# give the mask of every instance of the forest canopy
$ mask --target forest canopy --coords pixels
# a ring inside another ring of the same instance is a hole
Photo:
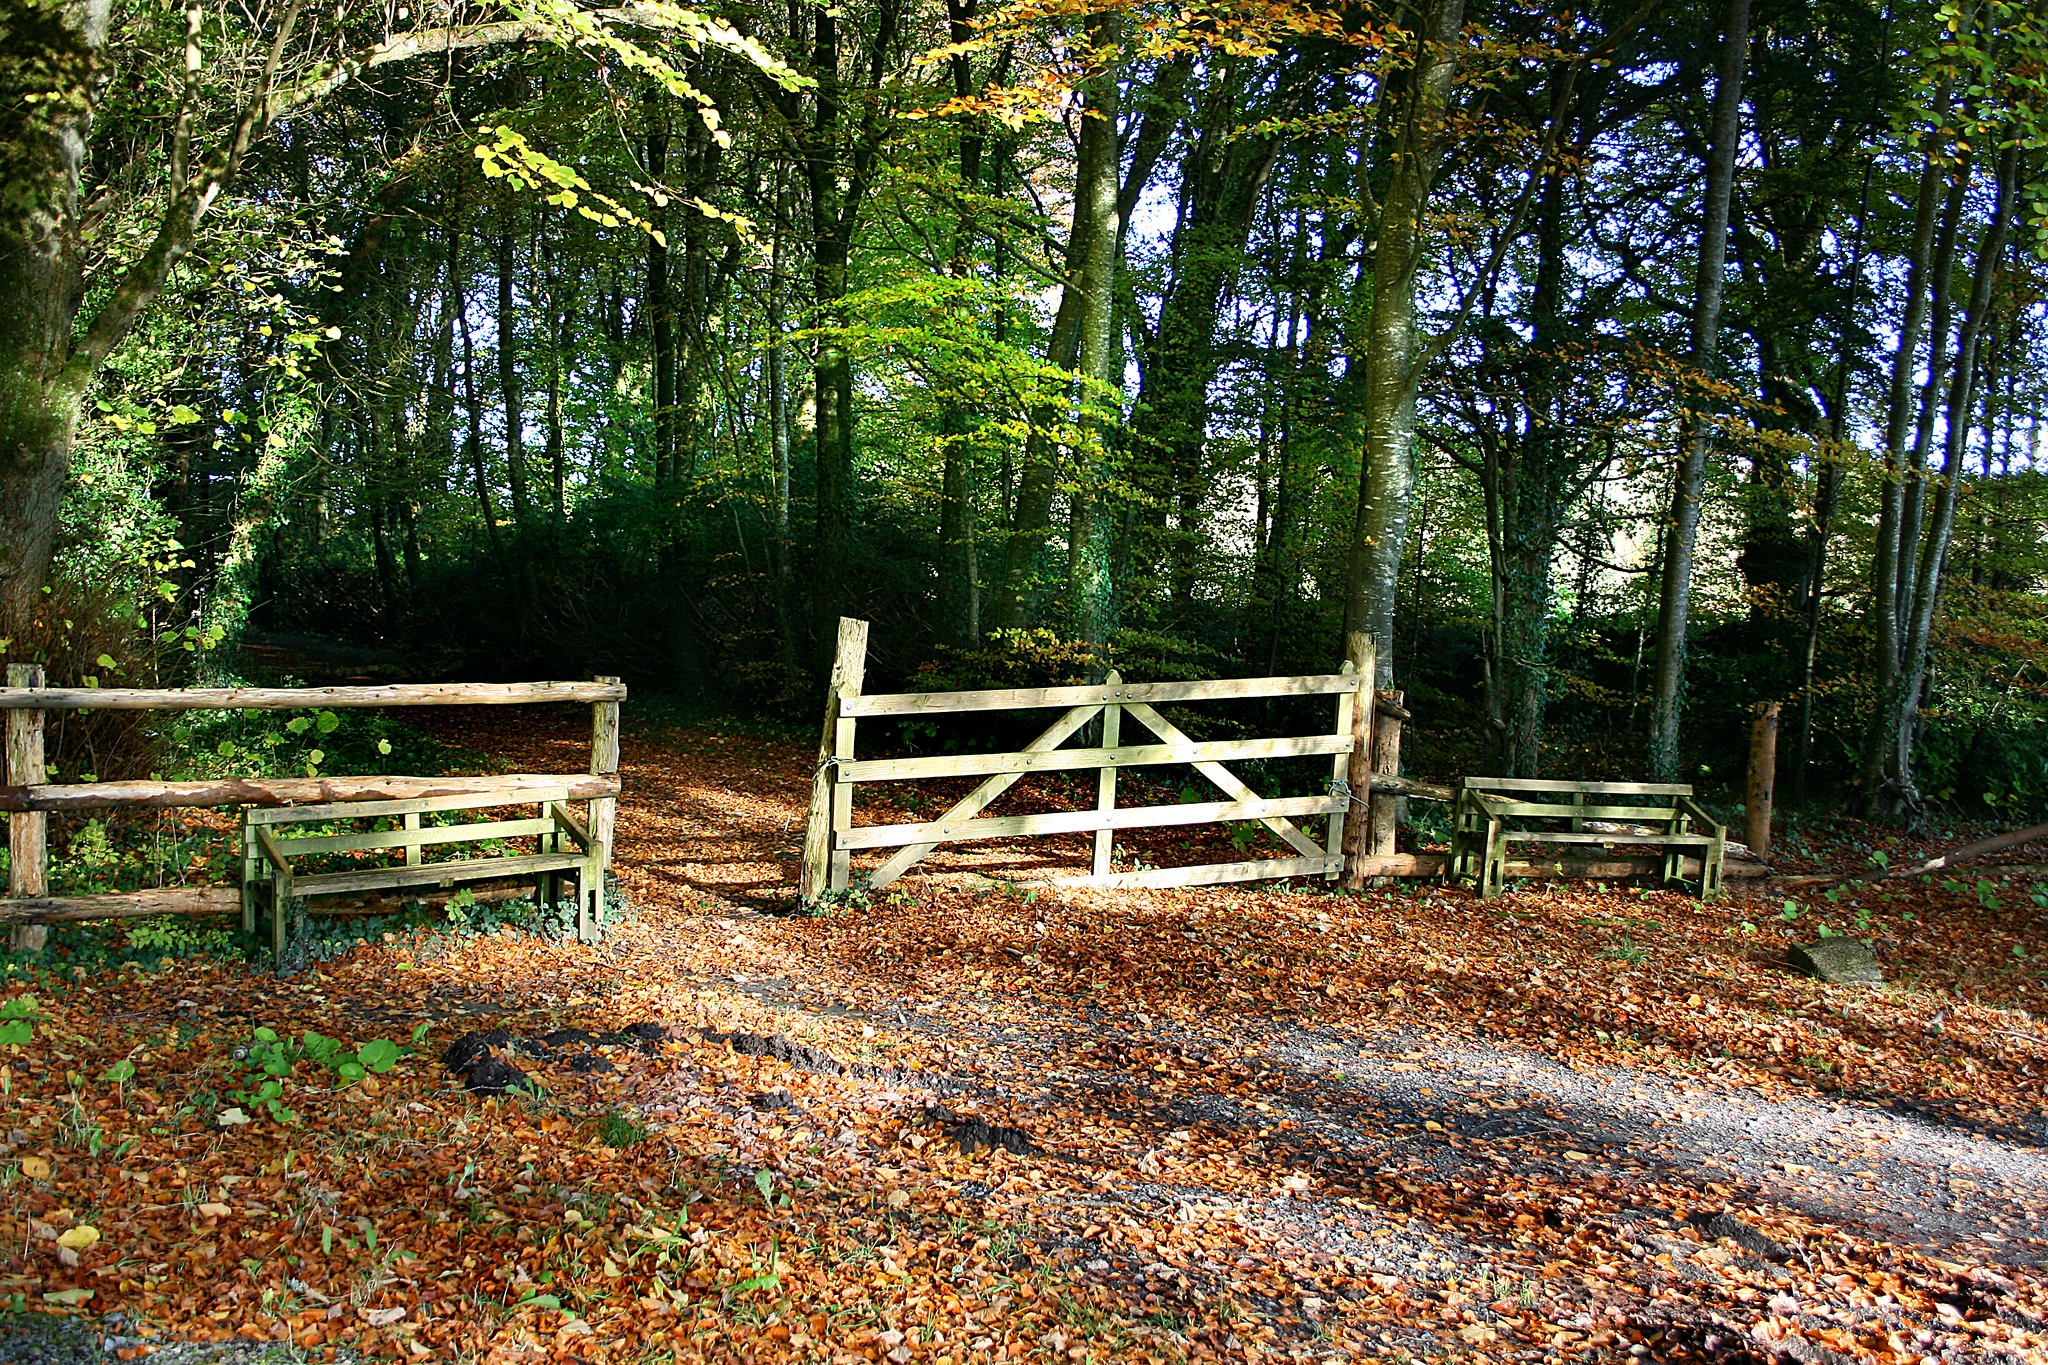
[[[1883,813],[2035,814],[2048,805],[2044,399],[2048,401],[2048,17],[2028,2],[1503,3],[1156,5],[973,0],[585,7],[33,0],[0,17],[0,651],[65,681],[199,680],[245,638],[315,636],[381,651],[414,676],[624,676],[635,685],[808,721],[842,613],[875,622],[873,677],[910,686],[1331,671],[1350,629],[1377,636],[1381,685],[1406,689],[1439,771],[1727,780],[1753,705],[1783,703],[1786,783]]]

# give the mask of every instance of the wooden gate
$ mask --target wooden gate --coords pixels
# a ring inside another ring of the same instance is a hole
[[[887,886],[940,844],[1004,837],[1094,832],[1093,862],[1089,875],[1059,879],[1061,885],[1189,887],[1305,874],[1335,878],[1344,860],[1344,827],[1352,799],[1347,777],[1355,742],[1353,718],[1363,675],[1352,661],[1331,675],[1125,684],[1114,672],[1100,685],[905,694],[862,695],[867,623],[843,618],[807,826],[801,895],[807,901],[852,885],[851,853],[861,849],[895,849],[864,881],[869,890]],[[1015,752],[862,760],[856,757],[856,726],[861,719],[1034,709],[1062,712],[1036,739]],[[1257,820],[1289,844],[1297,856],[1117,873],[1110,868],[1117,830]],[[1316,695],[1333,697],[1335,716],[1329,731],[1305,736],[1199,741],[1188,736],[1157,711],[1158,704]],[[981,783],[934,820],[915,823],[855,826],[853,797],[860,784],[960,776],[983,776]],[[1092,810],[1013,816],[983,816],[982,812],[1027,773],[1097,770],[1097,802]],[[1117,772],[1125,767],[1190,764],[1228,800],[1120,808],[1116,804]],[[1326,755],[1332,762],[1329,785],[1319,794],[1262,798],[1224,765],[1232,761]],[[1100,716],[1100,747],[1061,748]],[[1295,821],[1315,816],[1328,821],[1320,842]],[[1150,742],[1130,743],[1128,724],[1148,730]]]

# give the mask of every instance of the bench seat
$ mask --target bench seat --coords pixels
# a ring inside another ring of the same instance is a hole
[[[291,906],[301,898],[379,890],[453,886],[468,881],[535,876],[537,899],[554,901],[567,879],[575,879],[578,938],[592,940],[603,922],[606,850],[593,840],[584,821],[570,807],[567,787],[535,790],[510,801],[502,794],[336,803],[308,806],[251,809],[243,814],[243,929],[254,933],[259,903],[269,908],[275,961],[284,963]],[[295,860],[346,853],[402,854],[404,863],[320,872],[300,871]],[[538,850],[426,859],[427,849],[512,839],[534,839]],[[538,807],[537,816],[519,819],[492,818],[425,825],[422,816],[452,816],[529,805]],[[397,828],[293,834],[293,827],[361,821],[397,821]]]
[[[1700,895],[1703,901],[1720,897],[1726,830],[1697,803],[1688,784],[1608,783],[1555,780],[1467,777],[1456,798],[1451,877],[1472,879],[1483,898],[1498,896],[1509,844],[1634,845],[1664,848],[1663,881],[1682,882],[1683,854],[1697,850],[1701,862]],[[1645,822],[1661,829],[1586,830],[1587,820]],[[1567,828],[1531,827],[1546,823]]]

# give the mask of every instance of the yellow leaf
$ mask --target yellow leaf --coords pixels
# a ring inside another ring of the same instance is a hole
[[[46,1180],[52,1177],[52,1169],[49,1162],[42,1157],[24,1157],[21,1162],[21,1171],[24,1176],[33,1179]]]
[[[75,1250],[83,1250],[91,1247],[100,1240],[100,1233],[95,1226],[88,1224],[81,1224],[64,1231],[57,1239],[57,1245]]]

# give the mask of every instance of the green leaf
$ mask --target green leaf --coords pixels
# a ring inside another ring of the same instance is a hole
[[[1796,922],[1800,913],[1800,909],[1796,902],[1787,899],[1783,904],[1781,915],[1782,920],[1787,923]]]
[[[29,1044],[33,1037],[33,1025],[25,1019],[9,1019],[0,1022],[0,1046],[21,1046]]]
[[[340,722],[337,714],[332,711],[323,711],[318,714],[317,721],[318,732],[323,735],[332,733],[339,727]]]
[[[303,716],[291,718],[286,724],[286,729],[294,735],[303,734],[313,723],[311,719]]]
[[[381,755],[389,755],[392,751],[392,747],[388,739],[379,739],[377,743],[377,752]]]
[[[399,1051],[396,1043],[383,1039],[371,1039],[358,1049],[356,1060],[371,1071],[381,1074],[390,1070],[399,1058]]]
[[[100,1080],[118,1083],[127,1081],[135,1076],[136,1069],[131,1059],[123,1059],[110,1066],[101,1076]]]
[[[558,1296],[551,1294],[542,1294],[529,1290],[526,1296],[520,1300],[520,1304],[546,1310],[559,1310],[562,1302]]]
[[[779,1274],[767,1273],[744,1279],[733,1286],[733,1293],[745,1293],[760,1290],[772,1290],[779,1287]]]

